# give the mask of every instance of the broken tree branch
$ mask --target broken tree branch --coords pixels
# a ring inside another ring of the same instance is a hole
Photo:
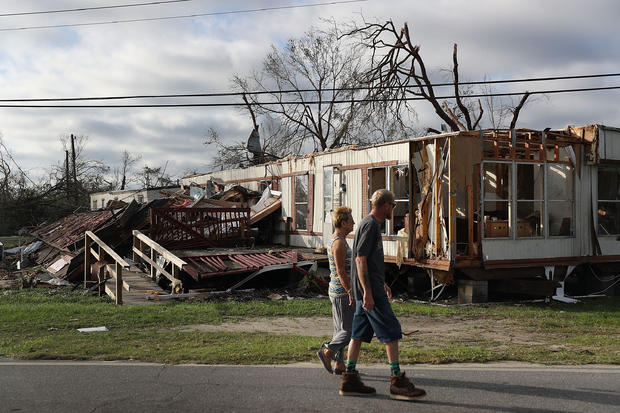
[[[529,96],[530,96],[530,92],[526,91],[516,108],[514,109],[513,116],[512,120],[510,124],[510,129],[514,129],[516,125],[519,114]]]
[[[459,129],[460,127],[460,130],[467,130],[465,127],[458,119],[451,109],[446,101],[445,102],[444,100],[443,105],[445,111],[452,119],[458,126]],[[457,131],[459,130],[458,128]]]
[[[256,119],[255,114],[253,110],[251,105],[249,103],[247,97],[245,93],[243,93],[242,97],[244,101],[251,116],[254,128],[254,130],[258,131],[258,125]]]
[[[482,117],[484,112],[480,99],[478,99],[479,113],[477,119],[476,119],[472,128],[472,130],[475,130],[477,128],[480,121]]]
[[[467,127],[466,131],[467,130],[473,130],[470,116],[469,111],[462,102],[460,95],[459,88],[458,62],[457,59],[457,45],[455,42],[453,49],[453,70],[454,80],[455,98],[459,109],[465,118]]]

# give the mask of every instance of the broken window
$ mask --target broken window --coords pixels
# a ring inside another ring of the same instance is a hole
[[[261,192],[261,193],[268,187],[273,190],[278,190],[278,180],[274,179],[272,180],[263,180],[259,181],[258,186],[259,192]]]
[[[605,166],[601,165],[598,169],[598,228],[597,233],[600,235],[615,235],[620,234],[620,167],[616,166]]]
[[[308,218],[308,175],[294,176],[294,197],[295,223],[295,230],[307,230],[308,228],[307,222]]]
[[[494,238],[511,237],[512,231],[510,222],[511,212],[512,187],[511,180],[511,163],[491,162],[483,162],[482,174],[483,188],[484,236],[488,238]]]
[[[574,236],[574,169],[572,165],[564,164],[547,164],[547,193],[548,201],[547,206],[549,221],[549,236]]]
[[[404,217],[409,208],[409,181],[408,183],[409,170],[408,166],[395,166],[390,168],[390,185],[389,189],[394,193],[396,206],[393,211],[393,217],[391,221],[391,234],[397,234],[398,231],[404,227]]]
[[[539,163],[517,163],[517,237],[523,238],[528,237],[538,237],[543,235],[544,178],[543,164]]]
[[[141,194],[140,193],[137,197],[137,202],[140,203],[144,203],[144,196]]]
[[[97,199],[93,200],[92,208],[93,210],[97,210],[97,200],[95,200]]]
[[[371,203],[371,199],[374,192],[379,189],[387,189],[386,168],[382,167],[380,168],[368,168],[368,202],[367,211],[370,211],[372,206]],[[381,226],[382,233],[385,234],[387,233],[386,228],[386,221]]]

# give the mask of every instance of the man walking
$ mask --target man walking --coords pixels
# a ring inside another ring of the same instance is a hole
[[[356,364],[362,341],[369,343],[375,334],[380,342],[385,343],[387,355],[391,370],[390,398],[402,400],[415,400],[425,396],[427,392],[414,386],[400,369],[398,343],[402,336],[401,326],[393,312],[390,304],[391,290],[385,283],[384,256],[381,235],[381,226],[392,214],[395,205],[393,193],[385,189],[380,189],[373,194],[371,200],[371,212],[360,223],[355,233],[352,254],[355,263],[352,267],[353,295],[356,301],[356,309],[353,320],[351,340],[349,344],[348,358],[339,393],[344,396],[355,395],[375,395],[375,389],[363,384],[356,369]]]

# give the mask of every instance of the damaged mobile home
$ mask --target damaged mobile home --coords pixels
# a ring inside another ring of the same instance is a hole
[[[393,219],[383,225],[383,245],[386,261],[425,269],[434,282],[447,283],[457,278],[485,284],[489,281],[498,281],[499,290],[563,298],[562,281],[580,265],[614,265],[620,258],[620,129],[596,125],[555,130],[492,130],[452,132],[397,141],[366,147],[347,147],[304,156],[292,157],[243,169],[225,170],[183,178],[183,185],[205,185],[209,182],[225,183],[226,187],[239,185],[255,191],[269,186],[282,192],[281,217],[276,228],[274,241],[294,246],[316,248],[325,245],[332,231],[330,212],[339,205],[349,205],[357,222],[370,211],[370,196],[376,189],[387,188],[395,194],[396,202]],[[406,241],[400,238],[404,251],[399,252],[398,231],[403,228],[406,212],[412,217]]]

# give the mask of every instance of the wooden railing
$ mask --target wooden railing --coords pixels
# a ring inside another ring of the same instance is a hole
[[[151,223],[150,238],[164,247],[174,249],[184,249],[222,245],[223,240],[245,245],[251,242],[250,235],[250,208],[152,208],[150,217]]]
[[[97,261],[102,262],[102,270],[105,266],[106,258],[110,258],[115,262],[111,270],[115,276],[115,303],[118,305],[122,305],[122,297],[123,281],[122,279],[123,269],[129,269],[129,264],[112,249],[101,240],[91,231],[85,231],[85,245],[84,252],[85,256],[84,263],[84,287],[87,288],[87,282],[91,269],[91,257],[95,257]],[[93,249],[93,244],[97,246],[97,250]],[[106,280],[99,280],[101,282]]]
[[[137,230],[133,230],[133,260],[137,262],[146,262],[150,267],[150,276],[155,279],[156,270],[170,280],[173,294],[183,292],[182,282],[179,278],[180,272],[187,263],[170,252],[159,244]],[[166,271],[165,266],[161,266],[156,262],[159,256],[163,257],[172,265],[171,272]]]

